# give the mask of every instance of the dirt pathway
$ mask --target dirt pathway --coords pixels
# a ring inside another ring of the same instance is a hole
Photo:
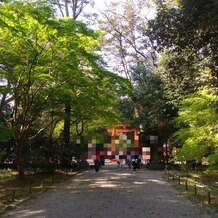
[[[77,175],[67,182],[59,185],[55,188],[45,193],[37,199],[29,201],[24,205],[19,207],[2,217],[14,217],[18,218],[25,217],[31,218],[35,217],[56,218],[68,217],[77,218],[93,218],[97,217],[106,218],[130,218],[134,217],[141,218],[178,218],[182,217],[191,218],[217,218],[218,214],[213,214],[195,205],[173,188],[164,178],[164,173],[160,171],[150,171],[141,169],[134,173],[130,169],[124,168],[119,172],[115,166],[105,166],[100,169],[100,172],[96,173],[92,170],[85,171]]]

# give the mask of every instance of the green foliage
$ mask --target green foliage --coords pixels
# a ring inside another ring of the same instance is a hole
[[[217,106],[215,107],[217,100],[212,98],[217,98],[217,93],[212,93],[213,87],[217,87],[218,82],[217,61],[217,14],[218,2],[213,0],[206,1],[202,0],[193,0],[163,1],[161,0],[157,2],[157,15],[155,19],[149,21],[149,27],[146,32],[154,46],[161,54],[156,71],[163,83],[163,91],[168,106],[175,112],[179,111],[179,115],[174,126],[178,130],[174,135],[176,139],[174,142],[180,147],[177,158],[181,160],[196,159],[200,159],[207,156],[211,166],[215,164],[215,160],[217,151]]]
[[[1,165],[4,155],[5,157],[6,152],[4,151],[0,151],[0,163]]]
[[[11,128],[5,126],[1,126],[3,127],[0,127],[0,137],[1,141],[5,141],[9,139],[9,138],[13,136],[13,130],[12,132]]]
[[[8,104],[12,105],[12,109],[10,113],[6,113],[1,110],[1,118],[9,128],[13,135],[19,153],[20,161],[19,169],[22,169],[22,152],[28,144],[28,140],[43,131],[47,140],[48,147],[52,144],[54,131],[59,122],[67,118],[64,112],[65,105],[70,105],[71,109],[70,125],[76,128],[81,128],[80,134],[82,134],[84,129],[84,125],[96,128],[118,119],[119,115],[116,109],[118,96],[125,93],[129,86],[126,80],[102,68],[100,59],[97,54],[99,47],[99,41],[100,33],[90,29],[84,24],[68,18],[60,19],[53,17],[52,10],[44,3],[40,1],[33,2],[11,1],[0,6],[0,39],[1,43],[0,52],[0,61],[1,65],[0,78],[4,78],[6,82],[5,86],[1,86],[1,90],[5,98],[2,97],[1,108],[5,108]]]
[[[97,112],[100,110],[106,112],[113,108],[114,102],[116,102],[116,93],[124,91],[126,80],[103,69],[98,63],[99,59],[95,52],[99,47],[98,41],[99,33],[89,29],[83,23],[74,21],[68,18],[64,19],[55,19],[47,6],[42,7],[38,2],[32,3],[27,3],[15,2],[1,7],[1,27],[0,37],[2,42],[0,60],[4,67],[1,73],[1,77],[6,78],[10,86],[1,88],[14,95],[17,118],[24,115],[29,117],[29,122],[47,110],[46,106],[52,106],[51,102],[60,107],[64,104],[67,98],[74,106],[75,116],[77,119],[77,113],[84,114],[82,108],[90,106],[96,108]],[[89,113],[86,117],[90,117],[92,110],[89,109]],[[39,9],[44,16],[40,16]]]
[[[210,68],[210,83],[216,86],[217,82],[218,74],[216,66],[218,65],[217,60],[217,29],[218,31],[217,22],[217,16],[216,12],[218,7],[218,2],[213,0],[203,1],[205,0],[189,0],[191,1],[181,0],[176,3],[171,1],[164,5],[161,0],[159,2],[157,10],[158,11],[156,19],[150,21],[149,23],[148,34],[158,50],[163,51],[168,48],[168,52],[177,56],[178,54],[179,65],[174,56],[174,63],[171,62],[171,67],[175,72],[179,71],[183,75],[183,79],[187,74],[187,70],[188,70],[190,79],[194,71],[182,68],[187,68],[187,66],[195,67],[199,62],[205,68]]]
[[[210,170],[213,170],[217,172],[218,168],[218,150],[217,152],[218,149],[216,149],[215,153],[210,155],[208,158],[208,162],[210,165]]]
[[[179,116],[176,120],[176,124],[180,129],[174,134],[175,138],[181,147],[178,151],[177,156],[178,159],[183,160],[193,159],[200,160],[204,157],[208,157],[209,162],[211,165],[217,165],[216,159],[218,152],[218,125],[217,121],[218,119],[217,106],[218,100],[216,92],[207,89],[203,89],[205,90],[199,91],[189,95],[181,101]]]
[[[183,97],[185,95],[192,93],[206,85],[210,83],[210,70],[204,67],[202,62],[196,60],[193,62],[189,62],[193,57],[193,52],[187,50],[183,52],[177,52],[165,51],[160,59],[159,64],[156,70],[157,73],[160,77],[163,83],[164,89],[165,94],[169,102],[177,108],[179,102]]]
[[[8,182],[14,181],[16,178],[16,173],[10,170],[0,170],[0,183],[1,185]]]
[[[171,118],[175,116],[175,112],[170,106],[167,101],[164,90],[164,85],[160,78],[158,74],[155,73],[150,70],[143,67],[139,67],[132,70],[132,76],[135,90],[132,99],[133,105],[128,109],[132,110],[133,115],[136,111],[134,122],[135,127],[138,128],[139,125],[142,125],[144,127],[144,131],[149,132],[153,134],[159,132],[157,131],[163,132],[159,129],[158,131],[158,127],[163,126],[161,128],[165,129],[163,134],[167,137],[166,132],[169,130],[165,130],[170,126],[169,122]],[[167,122],[167,127],[166,125]]]

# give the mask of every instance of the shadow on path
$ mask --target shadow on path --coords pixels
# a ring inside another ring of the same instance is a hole
[[[94,170],[88,170],[78,174],[68,181],[59,185],[55,188],[42,194],[38,199],[32,200],[3,216],[4,217],[26,217],[30,218],[37,217],[62,218],[62,217],[89,218],[101,217],[102,218],[128,218],[132,217],[143,218],[147,217],[174,218],[184,217],[193,218],[197,217],[208,218],[214,218],[218,216],[214,214],[210,214],[191,202],[183,196],[168,183],[164,180],[164,171],[150,171],[143,169],[139,169],[136,173],[124,167],[121,171],[118,171],[116,165],[111,165],[107,166],[103,166],[97,174]]]

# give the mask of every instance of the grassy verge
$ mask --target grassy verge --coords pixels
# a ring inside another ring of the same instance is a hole
[[[25,181],[22,185],[18,185],[17,176],[17,172],[16,172],[12,170],[0,170],[0,213],[2,213],[6,210],[12,208],[13,208],[13,206],[31,198],[35,198],[42,192],[52,187],[56,184],[65,181],[77,173],[76,171],[74,172],[62,171],[58,171],[53,174],[44,173],[40,173],[34,174],[32,171],[26,172],[26,176]]]
[[[187,196],[191,199],[202,204],[206,205],[211,208],[217,212],[218,212],[218,173],[216,172],[210,173],[206,173],[198,171],[167,171],[166,175],[168,179],[175,187],[181,191],[181,193]]]

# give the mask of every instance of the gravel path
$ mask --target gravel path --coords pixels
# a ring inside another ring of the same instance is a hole
[[[135,217],[140,218],[178,218],[182,217],[191,218],[217,218],[218,214],[213,214],[196,205],[183,196],[176,190],[165,180],[163,171],[152,171],[140,169],[135,173],[131,170],[124,168],[119,172],[115,166],[103,166],[97,174],[94,170],[89,170],[78,174],[68,181],[59,185],[53,189],[42,194],[39,198],[32,200],[3,216],[4,217],[14,217],[18,218],[25,217],[31,218],[35,217],[56,218],[68,217],[77,218],[93,218],[97,217],[106,218],[131,218]]]

